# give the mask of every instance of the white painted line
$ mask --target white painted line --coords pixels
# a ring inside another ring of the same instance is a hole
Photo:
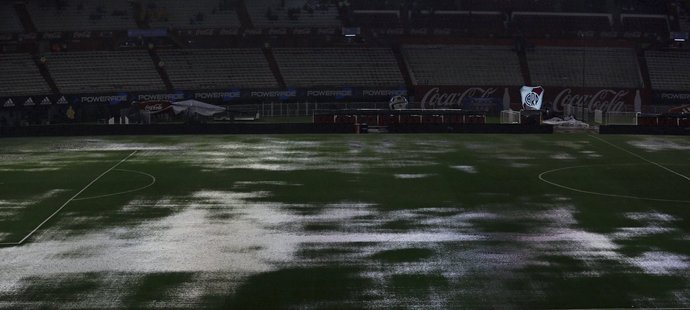
[[[623,151],[640,159],[644,161],[654,165],[660,168],[672,173],[685,179],[690,182],[690,177],[687,176],[673,170],[660,164],[647,159],[639,155],[621,147],[611,143],[599,137],[592,135],[589,136],[607,144],[613,147]]]
[[[116,168],[137,153],[137,150],[133,151],[133,152],[110,168],[98,176],[68,200],[59,208],[47,218],[42,222],[28,234],[18,242],[12,243],[0,243],[0,246],[17,246],[22,244],[44,225],[55,216],[77,197],[86,190],[92,185],[105,175]]]
[[[574,166],[558,168],[543,172],[537,177],[542,181],[551,185],[568,190],[575,192],[587,194],[594,195],[609,197],[631,199],[649,201],[661,202],[682,203],[690,203],[690,201],[686,200],[678,200],[655,198],[642,197],[636,196],[613,194],[590,191],[569,187],[564,185],[547,180],[544,176],[548,174],[560,171],[572,169],[576,169],[587,168],[595,167],[595,165],[583,165],[579,166]]]
[[[142,187],[137,188],[130,190],[114,193],[106,194],[95,196],[79,198],[73,199],[73,201],[79,201],[93,199],[101,198],[119,195],[140,191],[145,189],[155,184],[157,180],[153,175],[143,172],[134,170],[120,169],[116,169],[113,171],[121,171],[134,173],[143,175],[147,176],[152,179],[150,183]]]

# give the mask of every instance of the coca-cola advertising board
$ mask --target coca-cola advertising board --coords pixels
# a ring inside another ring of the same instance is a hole
[[[635,89],[615,88],[580,88],[552,87],[544,86],[544,97],[541,109],[557,112],[563,111],[564,105],[582,106],[591,111],[598,109],[610,111],[628,111],[634,108],[635,98],[638,93]],[[462,108],[465,102],[474,99],[492,98],[503,102],[503,107],[511,106],[515,111],[521,109],[520,86],[479,86],[475,87],[469,86],[417,86],[415,90],[416,101],[420,104],[421,108],[430,109]],[[644,104],[648,102],[648,95],[640,91],[640,101]]]
[[[469,102],[478,100],[503,100],[505,92],[508,92],[508,97],[513,99],[513,101],[519,102],[519,87],[515,86],[508,87],[490,86],[466,87],[468,86],[441,86],[437,87],[423,86],[417,86],[415,89],[416,98],[422,109],[457,109],[461,108]]]
[[[167,109],[171,106],[171,102],[166,100],[149,100],[147,101],[143,101],[137,102],[137,104],[141,110],[151,113],[158,113],[163,111]]]

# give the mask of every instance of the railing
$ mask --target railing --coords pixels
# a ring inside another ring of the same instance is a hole
[[[329,103],[319,102],[295,102],[291,103],[281,102],[269,102],[268,103],[241,105],[231,105],[227,108],[231,111],[244,112],[242,113],[259,112],[260,117],[276,117],[299,116],[312,116],[315,111],[323,112],[354,109],[388,109],[388,102],[363,102],[355,103],[333,102]]]

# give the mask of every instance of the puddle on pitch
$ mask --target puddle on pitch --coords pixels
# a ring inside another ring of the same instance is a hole
[[[657,137],[649,138],[642,140],[633,141],[627,142],[631,145],[639,149],[649,152],[663,151],[670,150],[690,150],[690,144],[687,143],[687,141],[680,142],[671,140],[672,139]]]

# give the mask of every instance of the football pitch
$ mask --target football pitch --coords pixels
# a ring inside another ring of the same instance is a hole
[[[411,134],[341,135],[148,136],[136,137],[0,138],[0,308],[219,308],[242,309],[291,308],[571,308],[690,307],[690,136],[614,136],[579,134],[527,135]]]

